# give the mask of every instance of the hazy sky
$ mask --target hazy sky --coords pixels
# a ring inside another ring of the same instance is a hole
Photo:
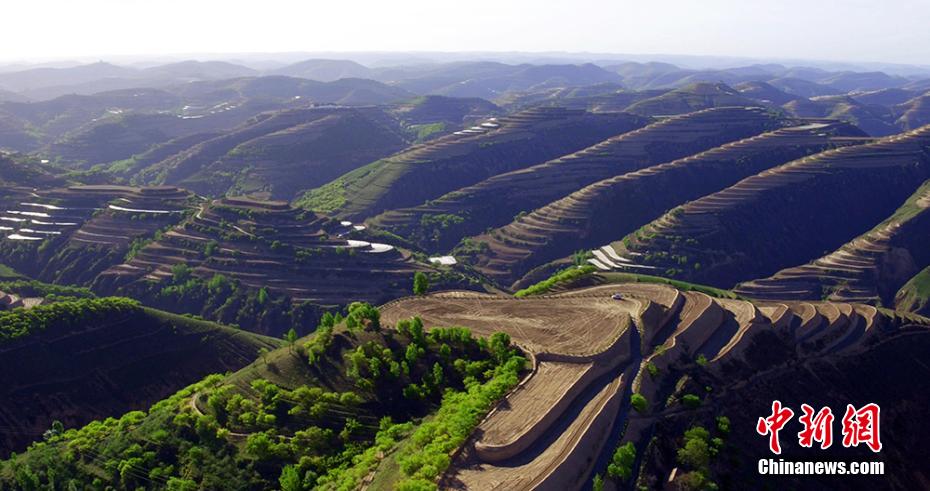
[[[0,31],[0,60],[17,60],[118,55],[161,55],[195,53],[327,51],[582,51],[608,53],[657,53],[914,63],[930,65],[930,0],[620,0],[292,0],[13,0],[2,2],[3,27]]]

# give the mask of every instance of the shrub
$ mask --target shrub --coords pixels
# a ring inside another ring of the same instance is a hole
[[[696,395],[692,394],[685,394],[682,399],[682,404],[686,407],[692,409],[696,408],[700,406],[701,402],[700,398]]]
[[[647,410],[648,406],[648,402],[645,397],[638,393],[634,393],[631,397],[631,404],[634,409],[639,413],[643,413]]]
[[[612,457],[611,461],[608,465],[607,473],[609,477],[617,480],[624,481],[628,480],[632,475],[632,467],[635,461],[636,455],[636,450],[633,442],[627,442],[626,444],[617,448]]]

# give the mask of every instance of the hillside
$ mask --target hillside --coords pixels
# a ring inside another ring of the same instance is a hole
[[[377,236],[370,237],[365,228],[289,207],[286,202],[262,202],[239,198],[225,198],[204,204],[192,216],[144,245],[124,263],[113,265],[94,279],[94,289],[107,294],[121,292],[154,306],[177,312],[189,312],[254,331],[278,335],[319,315],[324,307],[344,306],[351,301],[382,302],[408,294],[411,290],[413,276],[416,271],[431,272],[431,268],[413,260],[407,252],[377,241]],[[437,276],[433,283],[442,284]]]
[[[740,106],[754,106],[759,104],[744,96],[736,90],[722,83],[696,83],[670,91],[656,97],[639,101],[632,104],[625,109],[630,113],[651,116],[680,114],[717,107]]]
[[[55,158],[58,163],[69,168],[88,169],[97,164],[107,164],[131,158],[135,155],[144,153],[156,146],[172,140],[181,141],[194,135],[229,130],[263,110],[277,108],[272,106],[250,104],[227,111],[216,112],[199,117],[188,117],[172,114],[129,113],[111,114],[81,126],[45,146],[40,152],[47,156]]]
[[[414,94],[402,88],[390,86],[373,80],[349,78],[326,82],[274,75],[276,76],[248,77],[223,80],[202,81],[174,86],[170,90],[190,103],[208,106],[225,103],[236,103],[246,100],[270,100],[283,101],[296,99],[321,104],[362,105],[371,105],[386,104],[410,99]]]
[[[419,206],[389,211],[372,219],[371,224],[416,242],[419,246],[431,251],[448,251],[464,238],[510,222],[518,213],[530,211],[567,195],[591,183],[712,148],[725,143],[755,135],[780,125],[779,118],[760,109],[732,108],[719,108],[663,119],[637,130],[614,136],[589,147],[534,166],[498,175],[472,185],[463,187]]]
[[[923,269],[902,286],[895,296],[894,301],[895,308],[908,312],[913,312],[922,315],[930,314],[930,267]]]
[[[930,158],[927,149],[930,144],[930,126],[883,139],[873,143],[831,150],[779,166],[743,180],[735,185],[676,208],[612,246],[625,263],[653,269],[668,276],[726,287],[755,278],[768,276],[783,268],[808,262],[864,233],[889,216],[930,176]]]
[[[449,63],[422,65],[403,67],[389,67],[378,70],[372,77],[378,80],[386,81],[418,94],[442,95],[456,97],[477,97],[493,101],[499,97],[506,97],[509,93],[559,87],[583,86],[609,82],[618,82],[619,78],[616,74],[590,63],[580,64],[524,64],[514,65],[492,62],[454,62]]]
[[[850,96],[827,96],[808,99],[797,99],[787,103],[783,107],[789,114],[799,117],[836,119],[850,122],[873,136],[886,136],[900,131],[894,120],[894,115],[891,108],[877,105],[867,106]]]
[[[673,482],[684,486],[695,478],[738,489],[759,478],[733,456],[767,453],[765,439],[729,430],[748,426],[770,409],[772,384],[789,383],[782,401],[793,406],[819,393],[818,403],[836,405],[865,398],[882,405],[882,420],[902,430],[881,434],[885,447],[913,450],[872,454],[866,449],[834,447],[824,455],[840,460],[881,460],[894,477],[899,469],[914,468],[926,445],[926,428],[919,423],[921,395],[911,404],[896,404],[908,373],[921,373],[918,353],[930,346],[930,320],[856,304],[817,302],[749,303],[661,285],[614,283],[547,296],[521,299],[461,292],[448,292],[390,302],[378,311],[360,303],[350,307],[347,318],[324,316],[319,334],[265,355],[251,365],[227,377],[212,376],[173,395],[147,410],[53,434],[26,452],[0,464],[0,483],[9,487],[47,484],[49,479],[87,481],[91,476],[111,486],[180,486],[235,489],[356,488],[363,484],[375,489],[485,489],[493,483],[517,490],[541,487],[575,488],[587,485],[596,473],[614,485],[658,486],[678,466]],[[676,459],[677,450],[696,437],[708,447],[693,459]],[[788,478],[794,487],[806,490],[824,486],[820,477]],[[809,454],[783,438],[785,459]],[[891,379],[863,383],[878,366]],[[866,475],[855,481],[859,490],[878,485]],[[615,457],[622,446],[633,454],[629,462]],[[61,458],[63,448],[73,449],[73,459]],[[892,486],[900,487],[907,478],[893,477]],[[510,344],[525,352],[526,361]]]
[[[331,212],[352,219],[374,215],[386,209],[415,205],[494,175],[523,168],[580,149],[614,135],[630,131],[646,124],[646,119],[626,114],[594,114],[558,108],[537,108],[498,118],[408,149],[391,157],[374,162],[345,175],[322,187],[312,191],[297,201],[298,205],[314,210]]]
[[[328,82],[348,78],[371,78],[372,70],[358,63],[347,60],[309,59],[282,67],[270,72],[275,75],[304,78],[324,82]]]
[[[862,131],[843,123],[800,123],[798,126],[785,128],[729,143],[684,158],[634,171],[596,182],[518,218],[506,225],[470,239],[474,251],[467,260],[482,273],[505,287],[510,286],[534,268],[556,259],[571,255],[574,251],[591,249],[608,242],[613,238],[629,233],[657,218],[669,209],[707,194],[718,191],[756,173],[805,156],[838,146],[861,143]],[[607,262],[613,261],[601,251],[594,252]]]
[[[899,88],[889,88],[877,90],[850,93],[851,96],[861,103],[868,105],[892,106],[904,103],[919,95],[919,93],[911,90]]]
[[[896,112],[900,115],[896,121],[901,128],[906,130],[915,129],[930,123],[930,94],[924,94],[895,107]]]
[[[66,183],[65,179],[56,176],[52,169],[35,159],[9,155],[0,152],[0,186],[4,187],[15,186],[34,188],[41,187],[60,186]]]
[[[462,324],[479,333],[500,328],[531,354],[533,373],[482,421],[439,484],[442,489],[485,489],[497,485],[508,489],[575,488],[587,485],[597,473],[612,485],[640,485],[659,490],[669,479],[686,489],[699,472],[705,482],[717,481],[722,488],[742,490],[758,480],[753,455],[767,455],[765,438],[734,430],[753,426],[756,416],[768,414],[773,391],[785,394],[784,403],[795,405],[816,395],[819,403],[834,405],[864,398],[881,403],[883,420],[904,422],[920,413],[924,395],[916,397],[914,405],[897,403],[896,387],[906,387],[909,370],[925,371],[917,357],[928,345],[928,320],[857,304],[788,302],[755,304],[657,285],[620,283],[519,300],[447,292],[393,303],[382,308],[382,321],[389,323],[418,311],[426,324]],[[720,454],[705,449],[706,461],[675,458],[685,443],[681,435],[692,426],[701,426],[720,439],[713,442]],[[911,421],[901,432],[883,433],[884,445],[919,445],[926,429]],[[914,469],[916,458],[898,451],[879,456],[889,469]],[[828,452],[839,460],[876,460],[867,449],[841,449]],[[828,482],[808,475],[790,482],[795,489],[817,489]],[[783,437],[784,459],[812,455]],[[867,376],[876,371],[895,375],[888,386]],[[855,489],[879,485],[887,476],[865,479]],[[614,451],[627,446],[633,457],[624,464]],[[906,488],[907,477],[893,485]],[[787,383],[791,389],[776,389],[778,383]],[[610,299],[619,292],[622,300]]]
[[[316,187],[372,161],[392,154],[406,146],[409,137],[398,121],[377,108],[309,108],[262,114],[235,129],[186,147],[159,162],[140,168],[137,162],[132,163],[137,170],[133,179],[139,183],[180,185],[206,196],[254,194],[259,197],[290,200],[302,191]]]
[[[759,81],[741,83],[734,88],[743,96],[757,101],[763,104],[772,105],[783,105],[797,98],[797,96],[788,93],[779,89],[768,83]]]
[[[919,187],[895,213],[866,233],[845,244],[840,248],[805,265],[782,269],[770,277],[739,284],[734,291],[747,297],[769,299],[800,299],[815,300],[824,298],[834,301],[850,301],[883,305],[896,305],[895,298],[897,292],[908,280],[930,264],[930,257],[927,253],[925,231],[930,223],[926,210],[930,204],[930,181]],[[897,307],[909,311],[919,310],[914,302],[903,302]]]
[[[255,359],[260,348],[272,349],[280,345],[280,341],[243,332],[223,326],[140,307],[132,300],[107,298],[72,301],[37,306],[27,311],[0,312],[0,428],[0,453],[5,459],[10,451],[22,451],[27,443],[39,438],[57,420],[70,427],[144,408],[208,374],[238,369]]]
[[[434,95],[429,95],[413,99],[395,106],[391,111],[396,116],[410,126],[443,124],[443,131],[450,127],[456,129],[461,129],[467,124],[503,114],[503,110],[495,104],[476,97],[449,97]]]
[[[72,284],[87,284],[106,268],[123,261],[125,256],[156,236],[164,229],[180,222],[193,206],[195,198],[188,192],[172,187],[143,188],[120,186],[73,186],[65,188],[53,188],[36,190],[14,189],[0,196],[1,216],[0,262],[7,264],[32,277],[51,283]]]
[[[448,455],[457,448],[498,398],[517,383],[525,361],[504,335],[478,339],[466,329],[433,327],[425,335],[423,323],[417,319],[381,324],[376,309],[357,303],[344,319],[324,318],[320,334],[264,355],[251,365],[227,377],[213,375],[152,406],[151,410],[128,413],[121,418],[94,422],[84,428],[60,432],[9,461],[0,462],[0,487],[49,486],[50,480],[79,483],[95,481],[118,487],[150,487],[260,490],[283,489],[354,489],[371,479],[371,473],[382,463],[401,467],[388,474],[386,487],[429,488],[450,463]],[[75,459],[58,458],[64,448],[76,449]]]

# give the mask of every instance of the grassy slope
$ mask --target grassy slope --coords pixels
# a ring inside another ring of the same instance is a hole
[[[922,315],[927,315],[930,311],[927,310],[930,305],[930,266],[921,271],[907,282],[897,293],[895,297],[895,309],[900,310],[918,313]]]
[[[596,271],[594,267],[585,265],[578,269],[563,270],[554,274],[549,278],[517,292],[516,296],[520,297],[540,294],[599,284],[626,283],[655,283],[673,286],[683,291],[697,291],[713,297],[735,299],[740,297],[731,291],[703,285],[656,276],[633,273],[610,272],[604,273]]]
[[[5,281],[10,280],[16,280],[21,279],[24,277],[18,273],[13,269],[0,263],[0,279]]]

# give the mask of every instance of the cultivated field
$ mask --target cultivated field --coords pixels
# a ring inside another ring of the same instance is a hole
[[[591,479],[599,457],[617,428],[629,427],[620,439],[633,442],[641,452],[648,443],[649,428],[659,420],[667,405],[673,411],[680,395],[674,381],[700,357],[707,359],[707,370],[714,375],[749,373],[761,362],[760,353],[778,346],[786,360],[846,356],[868,349],[871,338],[895,332],[902,325],[918,324],[930,328],[930,320],[884,312],[868,305],[821,302],[757,302],[716,298],[694,291],[683,292],[665,285],[628,283],[601,286],[523,299],[466,292],[446,292],[394,301],[382,307],[382,321],[389,324],[418,314],[427,326],[464,326],[483,336],[502,330],[530,354],[531,372],[481,423],[442,481],[443,486],[458,489],[579,489]],[[630,410],[629,402],[632,392],[645,396],[649,406],[643,412]]]

